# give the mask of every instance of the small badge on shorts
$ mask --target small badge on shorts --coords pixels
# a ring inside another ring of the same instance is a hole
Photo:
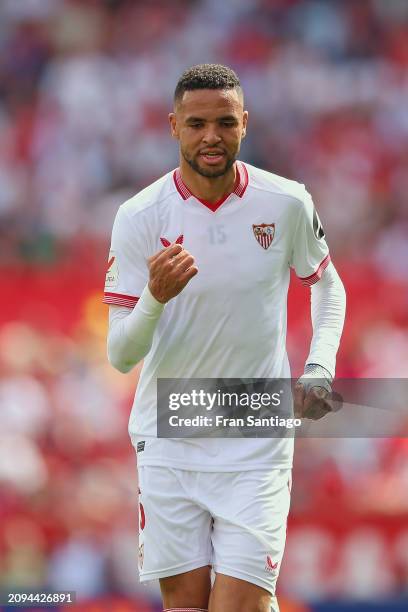
[[[144,544],[139,545],[138,558],[139,568],[141,569],[143,568],[144,556]]]
[[[266,557],[265,570],[272,573],[276,571],[278,567],[278,562],[273,563],[272,559],[268,554]]]
[[[253,224],[252,226],[254,235],[257,241],[264,250],[268,249],[272,242],[274,237],[275,231],[275,223],[269,224],[261,223],[263,224]]]
[[[137,453],[140,453],[144,451],[145,447],[145,441],[141,441],[137,443]]]

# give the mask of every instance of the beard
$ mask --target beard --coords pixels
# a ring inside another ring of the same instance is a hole
[[[191,157],[181,148],[181,153],[186,162],[189,164],[192,169],[202,176],[208,178],[217,178],[222,176],[226,174],[232,167],[236,160],[236,156],[227,156],[224,167],[221,169],[205,169],[200,166],[198,162],[195,158]]]

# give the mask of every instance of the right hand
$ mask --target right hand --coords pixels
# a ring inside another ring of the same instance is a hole
[[[150,277],[148,285],[151,293],[156,300],[164,304],[180,293],[191,279],[198,273],[198,269],[194,264],[194,259],[191,254],[182,247],[182,245],[174,243],[149,258],[148,262]]]

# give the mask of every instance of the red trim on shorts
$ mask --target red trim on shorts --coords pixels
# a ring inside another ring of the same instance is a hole
[[[322,261],[314,273],[307,277],[299,277],[303,284],[307,286],[310,286],[317,282],[321,277],[324,271],[327,267],[331,260],[329,253]]]
[[[214,203],[211,203],[196,196],[195,197],[182,179],[180,169],[178,168],[174,171],[173,176],[174,182],[178,192],[184,200],[194,197],[205,206],[214,212],[226,201],[229,196],[233,193],[239,197],[242,198],[248,185],[249,178],[248,177],[248,172],[244,163],[237,160],[236,165],[237,172],[235,185],[233,191],[225,196],[220,200]]]

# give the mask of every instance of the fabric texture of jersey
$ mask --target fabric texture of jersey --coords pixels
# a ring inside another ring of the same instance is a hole
[[[290,370],[286,351],[287,297],[291,266],[307,286],[319,280],[330,259],[323,231],[311,198],[303,185],[237,161],[237,182],[233,193],[215,207],[196,199],[183,182],[178,170],[169,173],[123,204],[119,209],[114,223],[104,299],[105,303],[134,308],[148,280],[147,259],[172,242],[180,242],[194,257],[199,272],[178,296],[168,302],[157,324],[151,349],[145,359],[129,422],[129,431],[133,444],[144,440],[143,451],[138,456],[138,465],[165,465],[191,470],[228,471],[290,467],[292,463],[293,438],[271,439],[156,439],[156,380],[160,378],[290,378]]]
[[[156,466],[139,466],[139,571],[141,583],[190,571],[210,564],[215,572],[242,579],[262,587],[274,595],[285,546],[287,518],[290,504],[291,469],[220,473],[195,472]]]

